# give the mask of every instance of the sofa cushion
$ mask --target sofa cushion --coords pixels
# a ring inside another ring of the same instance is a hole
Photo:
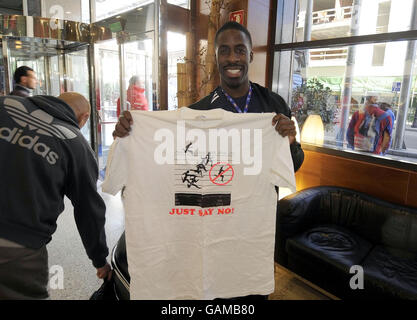
[[[312,228],[287,240],[287,251],[289,255],[293,254],[300,255],[316,260],[322,260],[335,267],[348,273],[351,266],[356,265],[361,263],[372,247],[371,243],[345,228],[334,225],[320,225]]]
[[[375,297],[380,295],[391,296],[394,298],[409,299],[417,299],[417,253],[408,252],[378,245],[374,247],[366,258],[363,264],[365,279],[364,287],[375,292]]]
[[[371,249],[372,245],[371,243],[343,227],[332,225],[319,225],[308,230],[287,240],[286,248],[288,256],[288,268],[301,276],[314,283],[325,290],[341,298],[350,298],[354,299],[359,298],[364,294],[363,290],[352,290],[350,286],[350,280],[353,274],[349,273],[351,266],[360,264]]]

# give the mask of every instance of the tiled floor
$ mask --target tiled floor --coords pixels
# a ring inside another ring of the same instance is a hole
[[[51,300],[70,300],[89,299],[92,293],[100,287],[102,281],[96,277],[96,270],[92,265],[86,254],[76,227],[75,221],[73,215],[73,208],[69,199],[65,197],[65,210],[58,219],[58,228],[54,235],[52,240],[48,246],[50,273],[51,279],[55,279],[49,286],[50,296]],[[124,216],[122,203],[120,199],[120,194],[113,196],[103,193],[101,194],[107,206],[106,215],[106,223],[105,227],[107,238],[107,242],[109,249],[109,256],[108,258],[109,264],[111,251],[124,229]],[[55,265],[61,266],[64,274],[63,289],[55,289],[54,287],[59,286],[59,281],[55,281],[57,273],[56,268],[50,268]]]

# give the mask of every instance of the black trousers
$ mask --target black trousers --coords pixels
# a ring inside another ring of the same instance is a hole
[[[49,297],[47,288],[49,279],[48,256],[46,246],[41,247],[43,248],[37,249],[0,247],[0,299],[14,300],[45,299]]]

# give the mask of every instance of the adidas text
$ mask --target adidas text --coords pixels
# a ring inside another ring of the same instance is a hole
[[[0,138],[12,144],[18,145],[29,150],[31,150],[35,153],[41,156],[49,162],[52,165],[56,164],[56,162],[59,158],[58,154],[50,149],[47,145],[38,141],[40,137],[36,136],[32,137],[27,135],[22,135],[23,131],[22,129],[15,128],[11,129],[6,127],[2,127],[4,128],[0,128]]]

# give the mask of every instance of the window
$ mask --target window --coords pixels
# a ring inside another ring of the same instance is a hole
[[[306,12],[308,5],[306,0],[293,1],[281,0],[278,2],[277,19],[277,34],[274,59],[274,76],[272,89],[283,97],[289,104],[301,130],[310,115],[319,115],[323,125],[324,137],[319,140],[309,140],[301,134],[302,141],[334,149],[357,152],[417,163],[417,50],[415,33],[409,30],[417,30],[417,25],[413,25],[412,16],[417,14],[417,4],[412,0],[394,0],[328,1],[313,0],[312,12]],[[374,134],[378,134],[378,130],[389,131],[390,139],[386,152],[378,152],[383,140],[369,138],[375,144],[366,149],[358,142],[360,133],[367,138]],[[373,113],[382,117],[372,120],[382,126],[373,125],[371,132],[358,129],[367,128],[365,118],[370,109],[369,105],[376,108]],[[406,41],[398,41],[393,33],[399,31],[408,31]],[[391,108],[390,121],[384,122],[386,111],[381,103],[387,103]],[[340,9],[347,6],[349,15],[343,16]],[[281,17],[288,16],[293,11],[293,21]],[[379,34],[372,44],[372,34]],[[305,34],[303,30],[310,30],[310,34]],[[304,39],[312,40],[303,44]],[[307,19],[310,13],[313,19]]]
[[[189,9],[189,0],[168,0],[167,3],[179,6],[184,8]]]
[[[282,18],[284,19],[284,27],[292,29],[293,25],[288,17],[295,15],[296,17],[295,31],[296,35],[294,42],[300,42],[310,40],[330,39],[334,38],[347,37],[352,35],[368,35],[380,33],[410,30],[410,20],[413,0],[363,0],[359,1],[351,0],[298,0],[290,2],[289,0],[278,0],[283,4],[283,8],[288,16]],[[353,34],[351,28],[353,14],[361,20]],[[309,1],[312,1],[311,25],[306,17]],[[283,37],[282,42],[293,42],[293,39],[288,40]]]
[[[89,1],[87,0],[72,1],[62,0],[44,0],[41,2],[42,12],[42,17],[57,18],[63,20],[80,21],[78,22],[90,23],[89,10]]]
[[[173,110],[178,108],[178,99],[177,95],[178,91],[177,80],[178,82],[177,69],[177,63],[184,62],[184,58],[186,53],[186,36],[182,34],[169,31],[167,35],[168,45],[167,47],[168,51],[168,110]]]
[[[385,53],[386,45],[384,44],[378,44],[373,46],[373,51],[372,66],[383,66],[384,64]]]
[[[379,3],[378,10],[377,22],[376,29],[376,33],[383,33],[388,32],[389,19],[390,13],[391,1],[385,1],[387,2],[383,2]]]
[[[118,1],[112,0],[91,0],[94,4],[94,11],[92,17],[93,22],[99,21],[116,15],[147,4],[155,1],[151,0],[116,0]]]

